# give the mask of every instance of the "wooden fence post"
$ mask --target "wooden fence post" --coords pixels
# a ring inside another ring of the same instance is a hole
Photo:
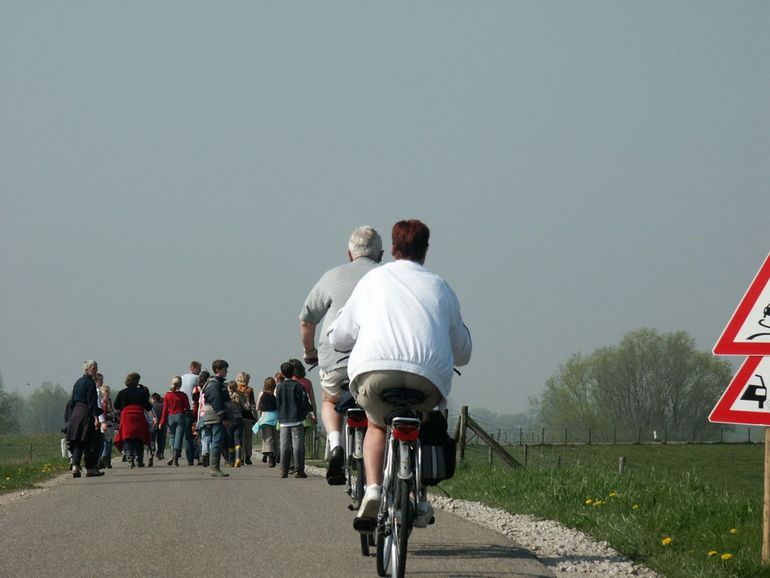
[[[460,415],[458,443],[460,455],[459,460],[461,463],[464,459],[466,442],[466,433],[468,413],[468,406],[462,406]]]
[[[637,444],[641,444],[642,433],[642,429],[640,427],[638,430],[638,439]]]
[[[545,428],[542,428],[541,433],[541,445],[544,445],[545,441]]]
[[[523,428],[520,427],[519,432],[519,444],[520,446],[523,445]]]
[[[619,458],[618,471],[619,474],[623,474],[625,468],[626,458],[622,456]]]
[[[526,469],[528,466],[528,458],[529,448],[528,444],[524,444],[524,468]]]

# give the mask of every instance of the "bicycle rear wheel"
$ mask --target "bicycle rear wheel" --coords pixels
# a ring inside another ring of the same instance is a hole
[[[408,540],[412,525],[412,518],[413,514],[410,499],[411,480],[396,479],[396,484],[394,515],[391,520],[391,547],[392,551],[391,558],[391,578],[403,578],[405,574]]]
[[[353,460],[352,470],[354,470],[356,479],[355,484],[352,489],[351,497],[352,499],[352,505],[354,509],[359,509],[365,490],[365,477],[363,460]]]

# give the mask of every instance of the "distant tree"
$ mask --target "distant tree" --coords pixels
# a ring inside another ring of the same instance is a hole
[[[694,339],[685,332],[661,333],[647,327],[627,334],[618,346],[598,349],[589,356],[573,355],[547,382],[541,402],[541,417],[548,427],[579,429],[612,426],[664,431],[681,438],[695,435],[703,439],[719,430],[707,422],[707,415],[730,380],[732,370],[728,362],[696,350]]]
[[[45,382],[31,393],[26,401],[22,415],[22,432],[27,433],[55,433],[60,431],[63,425],[63,419],[65,406],[70,396],[59,383],[55,385],[49,382]]]
[[[24,399],[17,393],[9,393],[5,391],[2,375],[0,373],[0,434],[16,434],[20,433],[20,419]]]

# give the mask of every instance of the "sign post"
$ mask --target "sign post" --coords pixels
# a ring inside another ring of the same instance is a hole
[[[748,356],[709,416],[710,422],[744,425],[765,426],[764,447],[764,497],[763,514],[762,561],[763,565],[770,565],[770,402],[767,389],[770,384],[770,253],[760,268],[723,332],[713,350],[714,355],[735,355]]]

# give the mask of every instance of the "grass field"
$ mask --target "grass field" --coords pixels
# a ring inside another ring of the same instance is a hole
[[[470,448],[454,479],[441,485],[453,497],[479,501],[515,513],[525,513],[556,520],[610,543],[623,554],[652,568],[669,578],[712,577],[770,577],[770,570],[759,565],[762,525],[763,445],[630,445],[626,446],[578,446],[530,447],[528,455],[529,469],[512,470],[497,461],[490,466],[485,448]],[[623,475],[618,474],[619,456],[627,458]],[[511,452],[523,462],[523,449],[514,446]]]
[[[30,488],[68,469],[68,461],[61,456],[60,441],[62,437],[60,434],[43,434],[28,436],[0,436],[0,493]]]

